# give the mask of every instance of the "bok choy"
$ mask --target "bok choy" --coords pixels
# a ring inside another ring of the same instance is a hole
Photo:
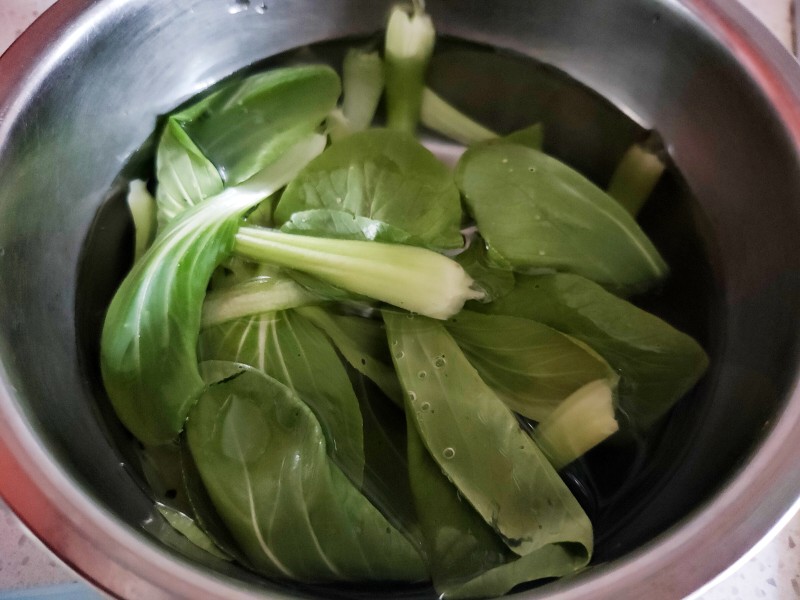
[[[592,448],[615,436],[618,444],[648,433],[700,379],[709,362],[699,342],[619,296],[653,290],[668,277],[668,264],[633,216],[657,180],[658,167],[632,150],[607,193],[570,166],[549,155],[541,122],[510,132],[471,119],[426,86],[426,70],[436,42],[432,21],[419,0],[392,10],[382,52],[356,49],[345,54],[341,77],[328,65],[300,65],[234,78],[167,116],[158,135],[153,182],[132,181],[128,200],[136,231],[135,262],[110,303],[102,330],[100,365],[106,392],[122,424],[142,443],[143,470],[155,504],[148,528],[171,546],[211,566],[230,561],[266,577],[309,584],[380,582],[405,585],[430,581],[441,598],[479,598],[504,594],[517,586],[575,574],[590,564],[595,543],[592,520],[561,474],[591,468]],[[419,118],[426,127],[467,146],[454,171],[415,136]]]

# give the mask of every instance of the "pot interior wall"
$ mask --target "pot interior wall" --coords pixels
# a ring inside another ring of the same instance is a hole
[[[449,41],[440,44],[430,80],[449,100],[502,132],[540,120],[546,125],[546,148],[603,185],[623,150],[648,127],[657,128],[676,163],[640,218],[672,267],[673,276],[660,294],[637,300],[700,340],[710,355],[712,367],[700,386],[680,403],[649,446],[643,465],[611,449],[597,452],[588,460],[609,488],[624,489],[622,496],[574,485],[598,526],[598,563],[626,554],[688,515],[734,474],[784,406],[797,364],[800,254],[796,252],[795,231],[800,231],[798,159],[766,99],[759,94],[735,61],[680,9],[667,2],[620,0],[589,8],[582,0],[541,2],[429,0],[429,9]],[[195,1],[191,12],[169,0],[131,0],[112,13],[109,3],[99,3],[48,52],[51,60],[30,74],[23,102],[10,108],[0,141],[0,345],[4,370],[33,429],[75,482],[137,532],[152,515],[152,504],[131,465],[130,440],[110,413],[97,377],[96,340],[104,309],[129,260],[130,225],[115,182],[120,171],[147,172],[147,142],[158,117],[209,85],[259,60],[307,43],[368,34],[380,30],[389,2],[313,1],[278,4],[263,13],[228,14],[225,2]],[[337,589],[337,597],[370,597],[399,590]],[[525,55],[550,63],[596,90],[597,94]],[[429,589],[404,589],[403,595],[428,597]],[[250,579],[244,572],[225,566],[228,575]],[[324,56],[335,56],[336,44],[324,47]]]

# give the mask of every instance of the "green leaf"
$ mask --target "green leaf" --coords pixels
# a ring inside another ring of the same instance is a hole
[[[273,69],[230,84],[172,118],[196,145],[202,155],[214,164],[228,186],[243,182],[275,160],[299,137],[314,132],[336,105],[341,89],[338,75],[329,67],[316,65]]]
[[[289,221],[294,213],[314,209],[345,211],[353,215],[379,221],[406,232],[434,248],[456,248],[464,244],[460,233],[461,211],[459,193],[447,168],[442,164],[410,134],[395,131],[372,129],[352,135],[334,143],[319,157],[307,166],[285,191],[275,211],[275,221],[280,224]]]
[[[618,390],[619,407],[639,430],[647,429],[670,409],[674,403],[694,386],[707,368],[708,358],[697,342],[660,319],[609,293],[598,285],[575,275],[560,274],[535,276],[518,276],[515,291],[488,305],[476,304],[470,308],[484,312],[535,319],[584,342],[602,356],[620,375]]]
[[[214,544],[221,551],[231,557],[240,565],[252,569],[251,565],[238,546],[227,527],[217,512],[203,482],[186,440],[186,436],[184,434],[180,439],[180,456],[184,493],[188,500],[195,523]],[[210,379],[205,379],[206,383],[211,383]],[[226,369],[230,370],[230,365],[226,365]]]
[[[592,552],[592,528],[588,518],[546,458],[520,426],[515,416],[483,381],[442,325],[433,320],[383,311],[397,372],[406,391],[406,410],[431,456],[460,493],[498,534],[511,551],[520,556],[526,556],[551,544],[574,543],[582,545],[585,557]]]
[[[385,328],[382,321],[353,316],[336,315],[320,307],[304,307],[295,311],[319,327],[331,340],[342,355],[353,368],[370,379],[398,406],[403,407],[403,393],[393,365],[386,338]]]
[[[584,385],[598,379],[607,379],[612,387],[616,384],[617,375],[601,357],[585,344],[543,324],[524,318],[481,314],[464,310],[446,323],[446,328],[482,379],[509,408],[520,414],[537,421],[544,420],[569,396]]]
[[[216,168],[202,153],[191,139],[181,127],[178,116],[169,118],[159,143],[156,156],[156,173],[158,184],[156,193],[158,227],[163,228],[180,213],[209,197],[219,194],[224,186],[222,179]]]
[[[491,250],[505,259],[518,271],[554,270],[570,272],[585,276],[615,291],[629,293],[646,290],[666,276],[667,267],[657,250],[632,218],[618,203],[571,168],[537,150],[513,144],[484,144],[467,151],[458,164],[456,177],[469,209]]]
[[[182,429],[186,415],[204,386],[197,368],[196,348],[201,319],[202,305],[209,279],[217,266],[233,249],[234,238],[245,211],[284,185],[313,156],[320,152],[324,139],[320,136],[310,136],[298,142],[283,156],[245,184],[228,189],[180,213],[159,236],[126,277],[112,300],[105,318],[101,340],[101,369],[106,391],[122,423],[142,442],[153,445],[172,441]]]
[[[350,372],[354,390],[358,398],[364,422],[365,474],[361,491],[424,557],[423,539],[414,505],[410,484],[406,444],[406,426],[404,412],[383,395],[372,381],[351,369]]]
[[[294,212],[288,221],[283,224],[280,230],[286,233],[342,239],[402,244],[420,246],[427,246],[424,241],[416,238],[407,232],[384,222],[352,214],[343,210],[315,209],[306,211]]]
[[[492,529],[462,497],[427,451],[411,419],[408,425],[408,454],[412,490],[424,537],[431,575],[436,590],[442,599],[496,597],[504,594],[520,583],[567,575],[576,572],[588,563],[589,557],[586,547],[579,544],[548,544],[521,557],[509,550]]]
[[[489,259],[485,243],[480,237],[476,236],[465,251],[458,254],[454,258],[475,282],[476,287],[484,291],[486,295],[481,302],[490,302],[510,292],[514,286],[514,275],[510,267],[506,268],[497,265],[495,261]]]
[[[426,577],[425,568],[419,555],[411,545],[352,484],[328,458],[325,438],[313,413],[289,388],[255,370],[247,370],[243,374],[211,387],[204,393],[190,415],[187,427],[188,443],[201,475],[216,508],[242,549],[254,566],[267,575],[307,582],[380,580],[385,581],[417,581]]]
[[[201,360],[227,361],[249,365],[288,387],[310,407],[319,421],[333,459],[357,485],[362,481],[364,460],[362,419],[357,400],[344,367],[329,339],[315,325],[292,311],[274,312],[237,320],[204,330],[199,342]]]

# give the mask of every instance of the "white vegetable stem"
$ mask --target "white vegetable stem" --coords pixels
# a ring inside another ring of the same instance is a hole
[[[241,227],[236,237],[235,252],[243,257],[305,272],[346,290],[367,296],[419,314],[438,319],[446,319],[456,314],[467,300],[481,298],[484,294],[472,288],[473,281],[458,263],[433,251],[416,247],[367,241],[340,240],[291,234],[255,227]]]
[[[608,380],[600,379],[584,385],[564,400],[534,431],[534,439],[556,469],[559,470],[579,457],[617,431],[619,427],[614,414],[612,386]]]
[[[320,301],[318,297],[290,278],[280,277],[264,277],[240,283],[221,290],[212,291],[207,294],[204,302],[201,326],[205,328],[252,315],[305,306]]]
[[[421,123],[430,129],[448,138],[463,144],[468,145],[497,138],[497,134],[467,116],[448,103],[429,88],[425,88],[422,95],[421,114]]]
[[[137,179],[129,182],[129,187],[127,197],[127,202],[133,221],[135,235],[134,250],[134,262],[138,261],[145,252],[152,242],[156,227],[156,201],[148,191],[145,182]]]
[[[435,43],[436,33],[430,17],[424,11],[420,5],[416,5],[411,14],[403,6],[396,6],[390,16],[385,39],[387,122],[389,128],[412,132],[416,129],[419,119],[425,76]]]
[[[608,188],[608,194],[619,202],[635,217],[650,196],[665,170],[666,166],[658,155],[642,145],[634,143],[624,155],[611,178]]]
[[[378,52],[368,52],[357,49],[351,49],[346,54],[343,65],[343,94],[342,113],[347,120],[352,132],[362,131],[368,128],[371,124],[384,89],[385,79],[384,63]]]

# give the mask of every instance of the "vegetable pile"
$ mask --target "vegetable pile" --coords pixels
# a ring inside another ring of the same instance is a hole
[[[156,153],[156,183],[132,182],[128,199],[136,228],[135,262],[108,309],[101,340],[101,369],[106,390],[120,420],[144,446],[144,470],[168,522],[199,548],[220,560],[232,560],[269,577],[306,582],[431,582],[443,598],[499,596],[519,584],[572,574],[590,563],[593,545],[592,523],[557,472],[620,429],[643,435],[698,381],[708,362],[697,342],[624,299],[657,286],[668,274],[667,265],[634,218],[665,166],[639,146],[624,158],[607,192],[541,150],[544,131],[537,125],[501,137],[458,111],[425,86],[425,72],[436,41],[432,22],[420,3],[392,10],[382,52],[352,49],[345,58],[341,77],[328,66],[307,65],[276,69],[234,81],[168,117]],[[418,122],[468,147],[454,170],[439,161],[415,136]],[[382,99],[385,103],[386,127],[371,127]]]

